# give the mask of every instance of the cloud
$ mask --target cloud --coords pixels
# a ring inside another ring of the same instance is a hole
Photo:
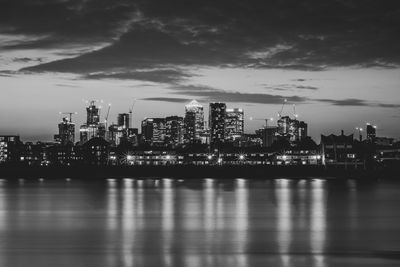
[[[228,91],[208,86],[198,85],[175,85],[177,86],[170,86],[173,91],[172,94],[176,94],[199,98],[201,101],[208,102],[218,101],[223,102],[232,102],[256,104],[282,104],[286,99],[288,103],[308,103],[315,102],[328,103],[337,106],[351,106],[355,107],[360,106],[365,106],[387,108],[399,108],[400,105],[396,104],[378,103],[369,102],[365,100],[353,98],[345,99],[317,99],[295,95],[289,96],[271,94],[251,93],[245,93],[232,91]]]
[[[329,99],[315,99],[316,101],[321,102],[329,103],[336,106],[367,106],[372,107],[391,108],[399,108],[400,104],[392,104],[382,103],[370,102],[365,100],[359,99],[352,98],[348,99],[339,100]]]
[[[310,90],[318,90],[318,88],[313,86],[296,86],[297,89]]]
[[[250,0],[245,2],[224,0],[220,1],[193,1],[189,3],[178,1],[135,1],[121,0],[109,1],[105,0],[21,1],[5,0],[0,13],[0,23],[11,32],[21,34],[40,35],[47,34],[46,38],[33,41],[27,45],[41,47],[60,45],[66,42],[76,42],[92,44],[96,42],[108,42],[109,45],[95,52],[30,68],[31,71],[90,72],[109,70],[113,68],[152,67],[169,64],[179,65],[242,66],[253,68],[270,68],[293,69],[314,71],[339,66],[382,67],[391,68],[400,64],[400,37],[400,1],[379,2],[372,0],[323,1],[311,0],[304,1],[286,0],[256,1]],[[19,48],[27,44],[21,43]]]
[[[286,99],[290,102],[306,102],[308,99],[304,97],[296,96],[285,96],[268,94],[252,93],[246,93],[222,90],[211,87],[198,85],[187,85],[185,86],[172,87],[175,91],[174,94],[176,94],[194,97],[199,97],[203,101],[214,102],[212,101],[231,102],[249,103],[260,104],[281,104]]]
[[[160,69],[158,70],[148,70],[132,71],[112,72],[108,72],[92,73],[84,75],[84,79],[109,79],[130,80],[137,80],[153,82],[160,83],[178,83],[191,76],[187,73],[183,71],[179,70],[165,69]]]
[[[368,102],[364,100],[352,98],[348,99],[339,100],[329,99],[316,99],[316,101],[329,103],[336,106],[368,106],[372,105]]]
[[[21,62],[25,63],[30,62],[40,62],[43,60],[40,58],[34,58],[22,57],[20,58],[13,58],[13,61],[16,62]]]
[[[170,102],[175,103],[185,103],[189,102],[189,99],[180,98],[162,97],[152,97],[148,98],[143,98],[139,100],[152,101]]]
[[[264,84],[260,84],[264,86],[264,88],[275,91],[299,91],[306,90],[310,90],[314,91],[319,89],[318,88],[313,86],[300,85],[292,84],[282,84],[274,85]]]

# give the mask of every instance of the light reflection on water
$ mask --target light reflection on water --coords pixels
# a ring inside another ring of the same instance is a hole
[[[334,181],[314,179],[293,180],[281,179],[264,181],[239,179],[225,180],[204,179],[198,180],[149,179],[145,180],[125,178],[91,182],[76,180],[53,180],[34,181],[27,179],[14,181],[10,180],[0,180],[0,266],[217,266],[313,266],[318,267],[341,266],[363,266],[370,263],[376,266],[398,266],[400,246],[400,193],[400,183],[376,181],[372,182]]]

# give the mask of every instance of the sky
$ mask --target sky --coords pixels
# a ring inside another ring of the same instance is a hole
[[[73,119],[78,127],[85,121],[85,100],[103,100],[102,118],[105,118],[107,104],[112,103],[108,122],[116,121],[117,113],[127,112],[135,99],[134,113],[134,126],[138,127],[144,117],[163,117],[171,115],[184,115],[184,105],[194,98],[204,105],[207,114],[209,101],[226,102],[228,107],[242,107],[245,112],[245,131],[250,133],[264,125],[263,118],[277,117],[285,98],[288,102],[283,111],[284,116],[296,114],[309,125],[309,134],[318,141],[320,134],[340,133],[341,128],[350,135],[368,122],[378,126],[378,136],[400,138],[400,1],[394,0],[251,0],[245,1],[229,0],[162,0],[0,0],[0,134],[19,134],[23,140],[51,140],[62,116],[58,112],[77,112]]]

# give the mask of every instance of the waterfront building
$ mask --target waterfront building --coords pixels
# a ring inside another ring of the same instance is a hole
[[[204,130],[204,111],[203,106],[196,101],[197,100],[193,100],[185,106],[184,129],[184,143],[200,143],[201,141]]]
[[[84,164],[91,165],[107,165],[109,158],[109,151],[110,145],[107,141],[102,138],[98,137],[94,137],[85,143],[82,147],[82,159]]]
[[[226,103],[217,102],[215,103],[210,103],[209,110],[209,121],[210,137],[210,141],[211,145],[219,145],[224,142],[225,138],[225,129],[226,107]]]
[[[173,151],[156,151],[150,150],[152,151],[134,151],[127,153],[126,158],[121,161],[127,165],[134,165],[155,166],[161,166],[170,165],[183,164],[183,156],[178,155]]]
[[[321,148],[322,164],[325,165],[354,165],[361,164],[358,161],[358,156],[354,148],[354,138],[353,134],[348,135],[344,135],[344,132],[342,131],[341,135],[336,135],[332,134],[328,136],[321,135],[321,145],[320,143]]]
[[[21,147],[22,144],[19,136],[11,135],[1,135],[0,138],[0,164],[5,163],[14,163],[20,161]]]
[[[244,132],[244,113],[243,109],[237,108],[233,108],[235,109],[226,109],[225,124],[225,140],[229,142],[232,142],[238,139],[243,136]]]

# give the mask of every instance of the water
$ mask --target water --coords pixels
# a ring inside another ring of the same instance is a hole
[[[322,266],[400,266],[400,182],[378,181],[370,182],[317,180],[251,180],[235,179],[227,181],[208,179],[203,180],[135,179],[87,181],[77,180],[6,180],[0,180],[0,266],[174,266]]]

